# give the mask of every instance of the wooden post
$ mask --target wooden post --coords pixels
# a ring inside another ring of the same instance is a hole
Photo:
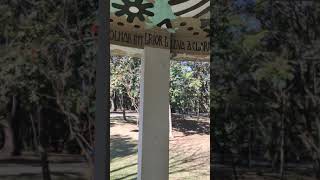
[[[109,37],[110,29],[109,21],[110,17],[110,1],[106,0],[99,0],[98,15],[99,30],[98,31],[98,47],[96,69],[96,100],[95,125],[95,129],[94,162],[94,174],[93,176],[95,180],[105,180],[109,179],[110,169],[109,153],[110,151],[108,140],[110,140],[110,105],[109,101],[110,97],[110,41]]]

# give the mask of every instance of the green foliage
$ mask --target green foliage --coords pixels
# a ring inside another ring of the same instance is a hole
[[[209,64],[207,63],[181,62],[171,61],[170,78],[170,99],[172,110],[183,113],[187,111],[192,112],[196,112],[199,107],[201,112],[208,112],[209,100],[209,92],[208,88],[209,80]],[[128,104],[124,106],[130,110],[132,106],[136,110],[138,110],[140,89],[139,90],[140,78],[140,71],[141,61],[138,59],[127,57],[112,57],[111,68],[111,93],[116,100],[115,103],[119,104],[121,100],[121,96],[127,97],[128,101],[124,102]]]
[[[275,57],[274,60],[267,62],[262,63],[260,68],[259,68],[255,71],[253,75],[255,79],[255,80],[260,81],[264,80],[268,82],[271,82],[273,87],[278,87],[281,89],[287,87],[286,82],[292,80],[294,77],[293,70],[294,72],[293,66],[289,64],[287,60],[280,57]]]
[[[263,30],[263,31],[257,33],[251,34],[247,34],[243,35],[243,41],[241,46],[248,50],[248,51],[253,50],[255,49],[253,48],[258,48],[261,44],[262,39],[266,36],[268,35],[268,31],[267,30]]]
[[[111,64],[111,77],[110,92],[113,96],[114,99],[117,94],[123,98],[124,96],[129,98],[131,103],[130,106],[135,108],[135,110],[138,110],[139,94],[140,72],[140,68],[141,62],[139,59],[128,57],[112,57]]]
[[[171,62],[170,79],[170,97],[171,107],[174,109],[172,110],[181,112],[191,110],[191,112],[197,112],[198,108],[203,112],[208,112],[209,98],[209,91],[208,87],[209,81],[209,63],[187,62],[182,62],[176,61]]]
[[[8,120],[10,119],[9,108],[13,96],[18,96],[20,100],[20,108],[29,115],[33,115],[39,105],[44,109],[53,111],[57,114],[51,117],[45,117],[49,124],[59,123],[52,120],[57,116],[64,117],[65,122],[69,127],[71,138],[77,138],[81,139],[77,145],[84,144],[89,147],[93,143],[85,127],[87,123],[93,125],[94,116],[95,88],[95,64],[96,56],[95,37],[94,32],[91,32],[91,27],[94,23],[96,9],[96,3],[91,0],[78,1],[74,0],[61,1],[27,0],[20,1],[1,1],[0,6],[0,23],[4,25],[0,27],[0,105],[0,114]],[[27,115],[25,121],[29,122],[30,120]],[[85,138],[79,138],[84,135]],[[91,129],[90,125],[87,129]]]
[[[303,5],[293,1],[287,3],[280,1],[274,2],[272,14],[271,14],[269,1],[259,1],[245,13],[237,10],[228,3],[215,2],[211,7],[216,11],[212,16],[215,32],[211,39],[213,43],[211,59],[211,93],[211,112],[213,116],[213,134],[215,138],[215,151],[219,153],[224,152],[238,157],[237,162],[247,162],[257,159],[271,162],[273,168],[279,167],[281,160],[280,156],[281,152],[285,152],[285,157],[287,161],[302,157],[306,159],[311,159],[319,179],[319,155],[315,155],[319,148],[320,122],[318,116],[319,108],[320,86],[319,79],[320,72],[318,56],[319,52],[315,53],[319,48],[315,46],[318,39],[314,34],[319,31],[319,23],[312,22],[311,18],[318,19],[319,4],[313,2],[313,6]],[[240,16],[245,15],[256,19],[254,25],[261,24],[254,32],[247,30],[240,22],[236,25],[228,17]],[[294,12],[297,16],[293,17],[286,12]],[[302,27],[309,27],[308,31]]]

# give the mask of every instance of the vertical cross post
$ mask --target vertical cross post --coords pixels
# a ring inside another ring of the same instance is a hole
[[[98,48],[97,54],[96,73],[96,101],[95,105],[96,109],[95,116],[95,134],[94,157],[94,176],[93,174],[95,180],[105,180],[109,179],[110,170],[109,153],[110,149],[109,146],[108,139],[110,139],[110,105],[109,101],[110,93],[110,41],[109,37],[110,27],[109,23],[110,15],[110,0],[99,0],[98,15]]]
[[[140,91],[139,132],[138,161],[138,180],[168,180],[169,172],[169,112],[168,108],[169,102],[169,88],[170,50],[147,47],[144,48],[144,58],[142,63],[142,67]]]

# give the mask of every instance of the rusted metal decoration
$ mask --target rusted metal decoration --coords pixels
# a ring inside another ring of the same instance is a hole
[[[110,0],[110,28],[111,26],[110,36],[111,44],[142,49],[146,46],[158,48],[170,49],[171,53],[176,57],[186,57],[182,54],[186,54],[190,57],[204,58],[209,56],[210,52],[209,37],[209,16],[210,0]],[[113,53],[122,52],[121,48],[113,46],[112,51]]]

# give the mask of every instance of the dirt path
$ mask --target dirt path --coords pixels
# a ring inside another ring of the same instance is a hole
[[[203,122],[196,122],[191,119],[187,122],[176,117],[173,123],[173,132],[174,138],[170,139],[170,180],[205,180],[209,179],[209,159],[210,155],[209,151],[210,147],[209,135],[206,129],[203,129]],[[136,167],[137,155],[138,129],[136,123],[138,117],[138,113],[127,113],[127,122],[123,121],[121,113],[111,113],[111,154],[112,158],[117,158],[116,162],[117,167],[113,168],[113,172],[118,171],[119,176],[128,178],[113,178],[116,179],[135,179],[137,171]],[[7,161],[6,159],[0,159],[0,179],[3,180],[41,180],[41,167],[37,157],[33,155],[29,155],[28,163],[24,163],[21,159]],[[50,169],[55,178],[53,179],[75,179],[79,180],[87,175],[88,169],[87,163],[83,161],[80,156],[62,155],[53,155],[51,158]],[[124,158],[123,163],[121,162],[121,158]],[[125,173],[126,167],[129,167]]]
[[[173,128],[173,135],[174,137],[170,139],[170,149],[173,151],[185,151],[186,153],[193,154],[196,152],[199,154],[206,154],[209,158],[210,150],[210,136],[209,134],[205,134],[199,135],[200,134],[185,135],[184,132],[179,131],[177,128]],[[136,141],[138,141],[138,128],[136,124],[132,123],[127,123],[122,120],[119,120],[122,118],[113,113],[113,118],[120,118],[118,119],[113,121],[114,124],[111,128],[111,136],[118,136],[129,137]],[[132,116],[137,117],[138,117],[135,113],[131,113]]]
[[[170,180],[191,179],[204,180],[209,179],[210,163],[210,136],[207,128],[205,131],[203,128],[204,127],[202,123],[205,123],[209,129],[208,120],[209,119],[201,120],[198,124],[194,119],[190,118],[186,120],[181,120],[179,117],[173,116],[173,135],[174,137],[170,139]],[[137,118],[137,114],[131,114],[131,118],[128,123],[122,120],[121,116],[113,115],[113,118],[111,130],[111,140],[120,137],[127,139],[131,139],[136,145],[138,140],[138,128],[135,122]],[[136,153],[136,151],[132,151],[132,153]]]

